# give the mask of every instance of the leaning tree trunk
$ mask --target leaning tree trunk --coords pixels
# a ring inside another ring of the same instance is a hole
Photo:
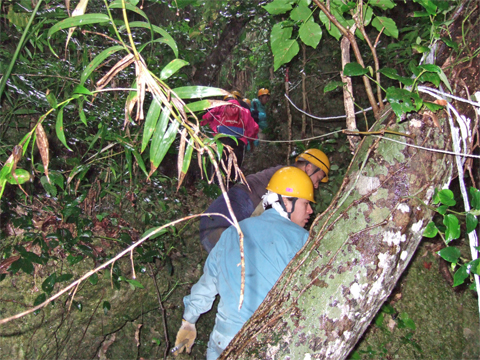
[[[431,204],[434,189],[449,185],[452,175],[452,156],[407,146],[384,139],[389,138],[434,149],[445,149],[450,145],[449,129],[442,122],[442,128],[435,127],[431,121],[414,120],[397,124],[393,115],[385,116],[374,125],[372,132],[384,129],[413,135],[414,139],[385,132],[383,136],[368,136],[363,139],[353,159],[341,188],[330,207],[314,221],[309,241],[291,262],[265,300],[224,352],[221,359],[343,359],[348,355],[390,293],[412,257],[422,237],[423,230],[434,214],[424,204]]]

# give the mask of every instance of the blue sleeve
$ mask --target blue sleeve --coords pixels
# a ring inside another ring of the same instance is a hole
[[[215,251],[218,247],[217,245],[209,255],[204,266],[204,273],[196,284],[192,287],[190,295],[184,297],[184,301],[185,309],[183,317],[185,320],[193,324],[197,321],[200,315],[210,310],[217,294],[218,294],[217,283],[217,275],[218,275],[216,263],[217,251]]]

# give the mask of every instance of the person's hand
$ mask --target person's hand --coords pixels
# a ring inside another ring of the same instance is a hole
[[[190,354],[194,341],[196,337],[196,330],[195,325],[190,323],[185,320],[182,320],[182,325],[179,330],[177,334],[173,355],[176,356],[181,353],[182,353],[185,348],[188,354]]]

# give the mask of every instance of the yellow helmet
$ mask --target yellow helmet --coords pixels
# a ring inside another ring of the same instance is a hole
[[[239,91],[235,90],[230,93],[237,99],[242,99],[243,96],[242,95]]]
[[[304,171],[292,166],[284,167],[276,171],[271,178],[266,188],[266,189],[283,196],[291,197],[302,198],[315,203],[314,198],[314,186],[309,176]]]
[[[248,98],[244,98],[243,101],[249,105],[247,106],[251,106],[251,102]]]
[[[258,97],[259,97],[263,95],[269,95],[270,97],[270,93],[269,90],[265,88],[261,88],[258,92]]]
[[[328,182],[328,175],[330,167],[330,163],[328,158],[325,153],[318,149],[308,149],[301,154],[297,156],[296,160],[297,162],[300,158],[309,162],[324,171],[325,176],[320,182]]]

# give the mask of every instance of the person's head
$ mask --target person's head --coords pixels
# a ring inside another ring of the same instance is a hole
[[[293,166],[289,166],[280,169],[275,172],[266,188],[268,191],[263,201],[265,207],[272,207],[282,216],[289,219],[296,224],[302,227],[306,225],[313,211],[309,202],[315,202],[313,195],[314,190],[312,181],[305,172]]]
[[[330,163],[328,158],[326,154],[320,150],[316,149],[309,149],[297,156],[295,164],[296,167],[304,171],[311,179],[316,190],[319,186],[319,182],[328,182],[328,175],[330,167]]]
[[[251,102],[250,99],[246,98],[244,98],[243,101],[250,107],[251,106]]]
[[[260,88],[258,92],[258,98],[262,104],[263,105],[265,105],[268,101],[270,97],[270,93],[268,89],[264,88]]]
[[[243,97],[241,93],[242,92],[240,92],[236,90],[232,91],[231,93],[236,99],[241,100]]]

